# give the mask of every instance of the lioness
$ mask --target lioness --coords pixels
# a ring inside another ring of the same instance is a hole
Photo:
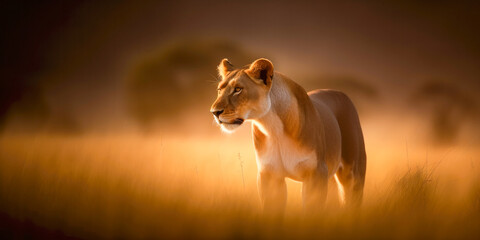
[[[211,107],[214,118],[224,131],[232,132],[247,120],[251,121],[258,171],[258,185],[260,197],[265,211],[283,211],[286,204],[286,177],[303,182],[302,193],[304,205],[307,209],[311,207],[322,206],[326,198],[328,179],[335,179],[338,185],[340,200],[349,205],[359,205],[362,200],[366,168],[366,156],[362,131],[356,109],[350,99],[342,92],[331,90],[315,90],[307,93],[303,88],[290,79],[274,70],[273,62],[262,58],[240,69],[235,69],[227,59],[222,59],[217,70],[222,79],[218,85],[218,97]]]

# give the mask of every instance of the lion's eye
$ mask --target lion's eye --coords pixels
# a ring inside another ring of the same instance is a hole
[[[242,90],[243,89],[239,87],[235,87],[234,92],[235,93],[240,93]]]

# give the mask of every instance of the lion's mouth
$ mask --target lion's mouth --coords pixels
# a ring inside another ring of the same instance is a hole
[[[219,119],[220,124],[232,124],[241,125],[244,121],[244,119],[238,118],[235,119],[231,122],[224,122],[220,120]]]
[[[239,118],[238,118],[234,120],[232,124],[238,124],[239,125],[243,123],[245,121],[243,119]]]

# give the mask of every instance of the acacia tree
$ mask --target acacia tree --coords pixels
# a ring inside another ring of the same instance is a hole
[[[474,117],[474,113],[477,108],[475,101],[466,93],[453,84],[439,81],[429,81],[420,86],[417,91],[412,94],[411,101],[412,105],[429,114],[430,122],[430,137],[434,143],[440,145],[451,144],[455,142],[457,138],[462,126],[468,118]]]
[[[158,122],[174,120],[181,112],[195,107],[211,98],[215,88],[217,77],[216,67],[222,58],[227,57],[239,63],[247,63],[252,60],[240,47],[229,41],[199,40],[201,41],[184,41],[175,43],[161,49],[157,52],[146,57],[133,68],[127,83],[127,93],[128,111],[138,124],[147,131]]]

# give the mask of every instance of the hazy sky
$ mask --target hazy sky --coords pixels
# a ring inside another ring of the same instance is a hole
[[[480,19],[477,4],[441,1],[385,3],[381,1],[356,2],[316,1],[311,3],[294,1],[181,1],[142,3],[129,2],[118,4],[109,4],[90,1],[71,3],[32,4],[11,2],[2,7],[2,28],[7,30],[1,41],[3,55],[1,71],[5,77],[2,81],[2,92],[9,96],[14,88],[20,88],[24,85],[43,85],[44,79],[56,79],[47,87],[56,93],[66,107],[105,118],[121,116],[124,81],[134,62],[146,54],[170,42],[182,39],[211,38],[227,39],[238,43],[247,51],[271,58],[278,70],[295,78],[311,74],[347,74],[378,84],[386,91],[396,92],[426,79],[444,79],[457,82],[466,89],[480,89],[480,31]],[[8,109],[8,103],[24,96],[17,93],[1,108]],[[55,96],[52,101],[59,101]]]

